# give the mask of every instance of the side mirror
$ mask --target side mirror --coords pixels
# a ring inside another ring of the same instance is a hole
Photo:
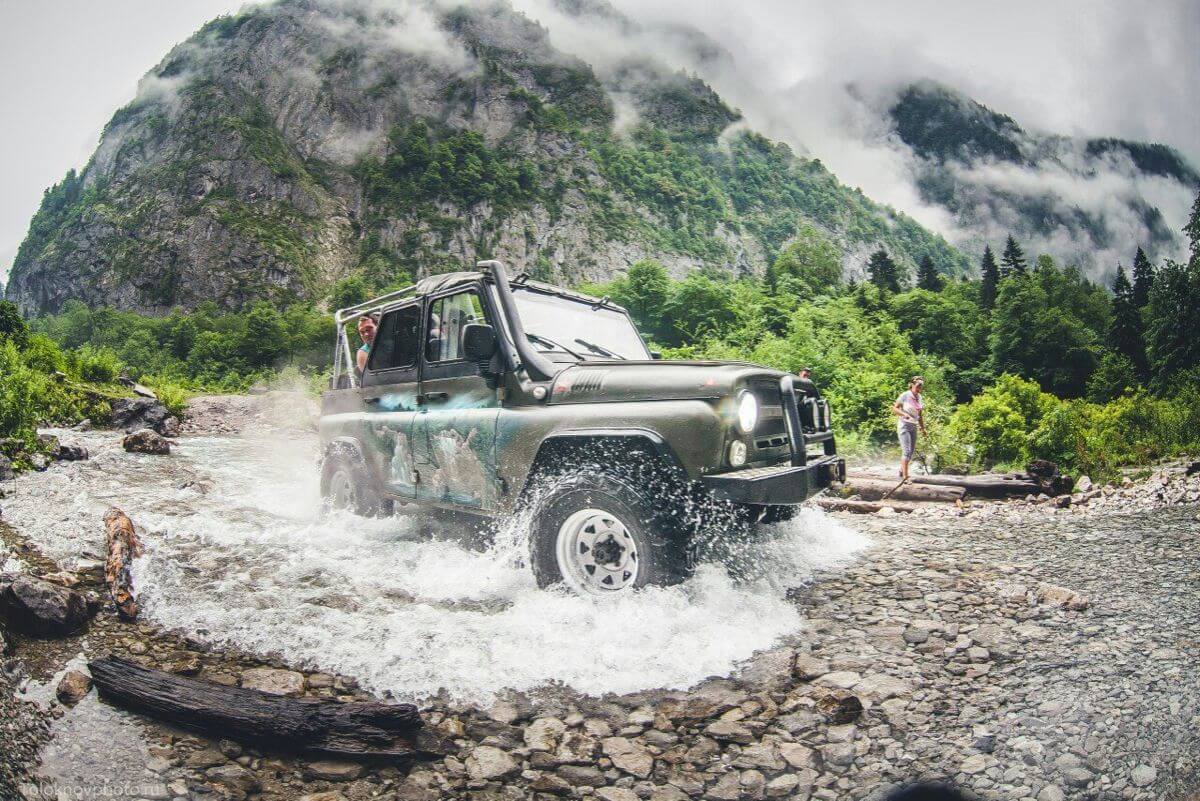
[[[498,347],[495,331],[491,325],[480,323],[469,323],[463,327],[461,345],[464,358],[469,361],[482,365],[490,362],[495,355]]]

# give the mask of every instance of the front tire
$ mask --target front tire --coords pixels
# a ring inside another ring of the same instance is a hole
[[[385,517],[392,513],[392,501],[384,498],[376,491],[374,483],[363,459],[356,450],[347,447],[333,450],[327,455],[322,470],[321,488],[323,499],[323,508],[326,512],[346,510],[363,517]]]
[[[531,529],[531,561],[537,584],[542,588],[562,583],[573,592],[585,595],[611,595],[646,586],[678,583],[687,575],[684,549],[662,499],[654,499],[652,492],[614,470],[590,466],[579,472],[545,478],[536,494]]]

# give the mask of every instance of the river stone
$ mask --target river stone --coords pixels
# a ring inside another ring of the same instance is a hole
[[[597,739],[577,730],[566,733],[554,754],[555,761],[560,764],[567,764],[586,765],[592,762],[597,743]]]
[[[794,774],[789,773],[782,775],[776,777],[766,784],[765,791],[765,795],[770,798],[779,798],[789,796],[798,786],[800,782],[799,778]]]
[[[830,671],[830,666],[828,662],[806,653],[801,653],[796,655],[793,667],[793,677],[798,680],[805,681],[810,681],[824,675]]]
[[[13,628],[38,637],[53,637],[66,635],[82,627],[88,617],[88,608],[85,598],[78,592],[21,574],[10,584],[0,587],[0,612]]]
[[[736,801],[740,798],[742,791],[739,774],[735,771],[730,771],[722,776],[703,796],[707,799],[714,799],[714,801]]]
[[[1075,483],[1074,490],[1080,493],[1085,493],[1091,490],[1094,486],[1092,481],[1088,475],[1081,475]]]
[[[639,796],[631,790],[622,788],[612,787],[604,787],[596,790],[594,796],[602,801],[640,801]]]
[[[556,770],[556,774],[573,786],[603,787],[607,784],[607,780],[598,768],[593,766],[573,765],[563,765]]]
[[[92,686],[92,680],[90,676],[78,670],[73,669],[67,671],[58,683],[56,690],[56,696],[61,703],[68,706],[72,706],[82,699],[90,690]]]
[[[1065,794],[1062,789],[1055,785],[1047,785],[1037,794],[1037,801],[1065,801]]]
[[[59,445],[54,454],[55,458],[61,461],[82,461],[89,459],[89,453],[85,447],[77,445]]]
[[[750,730],[739,723],[733,721],[719,720],[705,727],[705,733],[714,739],[720,741],[747,744],[753,740],[753,736]]]
[[[689,797],[687,793],[677,787],[668,784],[654,787],[650,797],[650,801],[688,801]]]
[[[1075,611],[1087,609],[1091,602],[1084,596],[1068,588],[1048,583],[1041,583],[1038,588],[1037,595],[1039,602],[1060,606]]]
[[[1136,766],[1131,773],[1131,781],[1137,787],[1146,787],[1153,783],[1157,777],[1157,772],[1155,768],[1144,764]]]
[[[812,748],[800,743],[780,743],[779,748],[779,753],[791,768],[809,768],[814,767],[814,759],[815,753]]]
[[[653,767],[653,758],[644,748],[625,737],[612,737],[602,740],[602,747],[604,752],[618,769],[642,779],[648,778]]]
[[[814,683],[826,687],[848,690],[853,687],[861,681],[861,677],[858,673],[850,671],[837,671],[835,672],[827,673],[814,680]]]
[[[719,715],[740,705],[747,697],[745,692],[723,683],[711,683],[703,686],[689,693],[682,698],[668,698],[659,705],[659,712],[670,720],[701,720]]]
[[[300,796],[295,801],[347,801],[345,795],[339,791],[326,791]]]
[[[853,694],[845,690],[830,688],[823,688],[822,692],[816,696],[817,708],[833,725],[851,723],[861,715],[863,708],[861,700]]]
[[[539,718],[525,728],[523,736],[527,748],[536,751],[554,751],[566,730],[566,725],[556,718]]]
[[[170,455],[170,443],[163,437],[150,429],[141,429],[123,438],[122,445],[125,451],[132,453],[140,453],[150,455]]]
[[[258,785],[258,781],[254,773],[237,764],[231,763],[209,769],[205,775],[211,781],[230,790],[245,794],[255,789]]]
[[[0,453],[0,481],[10,481],[15,479],[15,472],[12,466],[11,460],[6,456]]]
[[[243,672],[241,676],[241,686],[248,689],[252,689],[276,695],[297,697],[303,694],[305,687],[305,676],[299,672],[269,668],[253,668]]]
[[[120,398],[112,402],[110,417],[113,427],[124,430],[127,434],[142,429],[150,429],[163,436],[179,436],[179,422],[162,403],[154,398]]]
[[[364,770],[363,765],[356,763],[331,760],[321,760],[309,763],[305,767],[305,772],[312,777],[329,781],[351,781],[360,777]]]
[[[520,765],[504,750],[491,746],[480,745],[475,748],[465,761],[468,774],[472,779],[493,780],[515,773],[520,769]]]

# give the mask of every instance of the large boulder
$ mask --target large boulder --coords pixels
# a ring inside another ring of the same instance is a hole
[[[73,590],[28,576],[21,575],[11,582],[0,586],[0,613],[13,628],[37,637],[53,637],[67,635],[81,628],[89,618],[89,607],[83,595]]]
[[[152,398],[136,397],[114,400],[111,405],[111,418],[113,426],[130,433],[143,429],[150,429],[163,436],[173,437],[179,434],[179,422],[160,401]]]
[[[140,453],[154,455],[170,455],[170,442],[152,429],[146,428],[130,434],[123,439],[122,444],[125,451],[133,453]]]

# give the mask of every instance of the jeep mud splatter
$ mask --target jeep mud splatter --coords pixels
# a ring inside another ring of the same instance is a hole
[[[403,290],[336,312],[335,376],[323,399],[320,429],[323,452],[321,486],[327,505],[365,515],[384,515],[401,506],[487,517],[528,513],[532,569],[541,586],[564,583],[575,592],[605,594],[683,579],[707,515],[718,508],[747,523],[787,518],[797,505],[844,475],[844,461],[837,456],[828,405],[810,384],[797,377],[747,363],[708,361],[663,361],[650,352],[624,309],[610,302],[508,274],[500,261],[483,261],[473,271],[431,276]],[[373,311],[381,315],[365,371],[357,371],[346,323]]]

